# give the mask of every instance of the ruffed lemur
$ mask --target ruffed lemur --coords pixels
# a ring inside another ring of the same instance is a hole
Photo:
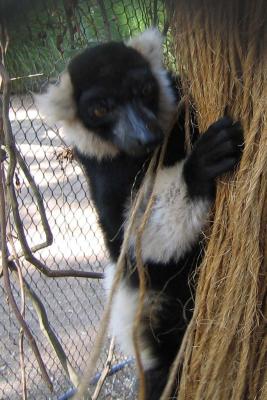
[[[47,93],[39,97],[38,102],[42,113],[54,121],[61,121],[65,135],[73,147],[89,178],[91,195],[112,263],[106,274],[106,287],[110,288],[123,240],[125,223],[128,217],[131,197],[138,189],[144,177],[154,150],[161,145],[181,96],[180,89],[173,84],[173,80],[162,64],[162,37],[156,29],[150,29],[127,42],[111,42],[88,48],[71,60],[58,85],[49,87]],[[192,151],[188,155],[185,149],[184,117],[183,112],[170,134],[163,164],[155,179],[154,191],[155,201],[142,237],[142,256],[147,279],[147,290],[139,332],[141,353],[146,379],[146,399],[158,400],[166,383],[170,367],[176,355],[192,313],[193,304],[190,278],[200,261],[202,252],[201,235],[208,219],[210,209],[215,197],[215,181],[217,177],[234,169],[240,157],[243,138],[241,126],[226,116],[212,124],[205,133],[194,140]],[[125,353],[133,354],[132,328],[138,300],[139,280],[137,270],[126,264],[122,280],[113,300],[111,327]],[[140,225],[151,189],[148,183],[144,202],[136,217],[135,226]],[[132,267],[135,262],[135,246],[136,238],[133,230],[128,251]],[[194,128],[192,137],[198,136]]]

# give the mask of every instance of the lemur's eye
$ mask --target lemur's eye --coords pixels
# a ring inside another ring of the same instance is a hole
[[[105,116],[109,111],[107,107],[105,106],[97,106],[99,107],[95,107],[92,111],[93,116],[97,118],[101,118]]]
[[[114,106],[113,102],[109,99],[105,99],[103,100],[99,100],[90,105],[88,111],[92,118],[96,119],[100,119],[103,118],[113,110]]]

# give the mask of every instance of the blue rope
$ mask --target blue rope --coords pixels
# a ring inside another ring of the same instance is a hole
[[[116,373],[122,369],[126,366],[132,364],[133,362],[133,358],[129,358],[131,359],[126,360],[115,365],[111,367],[109,372],[108,372],[107,376],[110,376]],[[69,388],[66,393],[59,397],[58,400],[69,400],[73,397],[77,390],[76,388]],[[99,380],[101,376],[101,374],[99,371],[92,379],[90,382],[90,385],[96,385]]]

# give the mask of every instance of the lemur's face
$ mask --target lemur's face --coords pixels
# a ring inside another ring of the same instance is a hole
[[[72,60],[68,68],[73,86],[78,118],[89,131],[94,133],[104,140],[110,142],[123,152],[133,155],[141,155],[154,149],[163,140],[163,133],[158,121],[159,99],[159,87],[148,63],[138,51],[121,43],[111,42],[87,50]]]
[[[107,157],[113,157],[122,152],[134,156],[139,156],[150,152],[163,141],[163,133],[174,109],[175,101],[167,74],[162,65],[162,56],[161,51],[162,39],[158,31],[151,29],[126,43],[120,42],[111,42],[87,49],[72,60],[63,74],[59,86],[50,86],[46,94],[37,97],[39,107],[43,113],[53,121],[62,121],[64,130],[67,137],[76,148],[85,155],[93,156],[99,159]]]

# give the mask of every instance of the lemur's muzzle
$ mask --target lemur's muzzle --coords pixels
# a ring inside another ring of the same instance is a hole
[[[114,132],[116,139],[116,143],[120,149],[128,154],[139,156],[153,151],[156,147],[162,143],[163,137],[163,132],[154,113],[153,113],[142,105],[134,104],[127,104],[121,111],[119,121],[115,128]]]

